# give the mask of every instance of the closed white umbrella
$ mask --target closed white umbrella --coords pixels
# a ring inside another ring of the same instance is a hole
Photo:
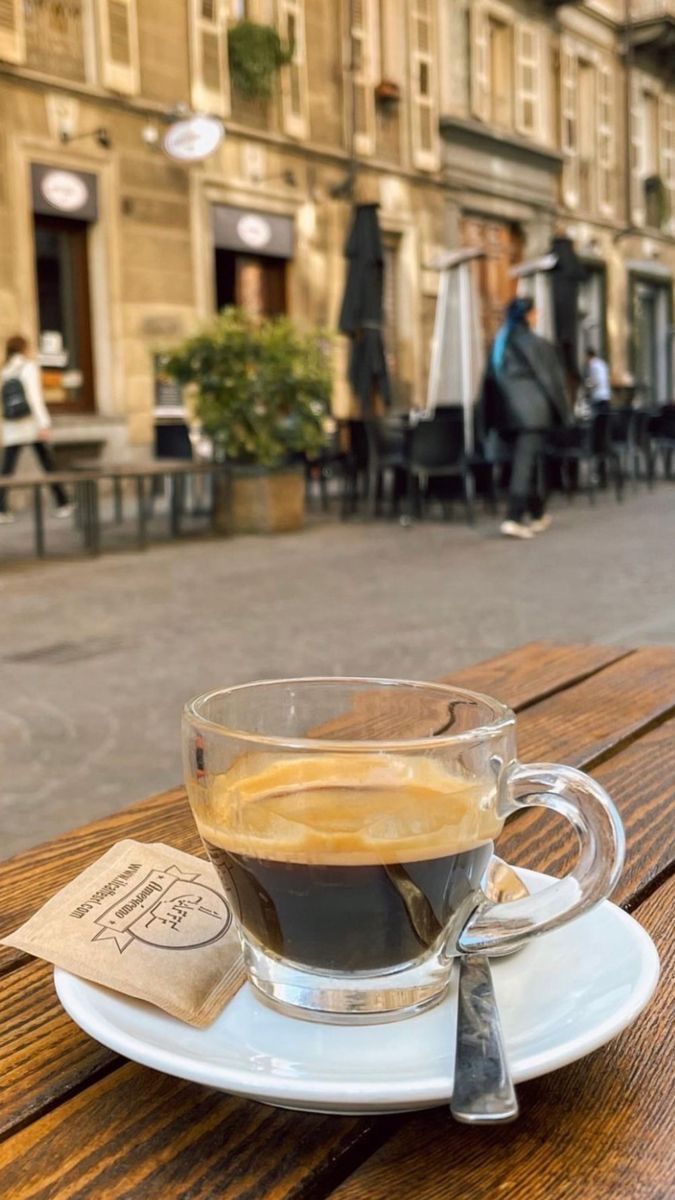
[[[436,307],[425,411],[431,415],[439,404],[461,404],[464,415],[465,450],[469,454],[473,451],[474,433],[473,412],[481,381],[483,365],[482,358],[480,301],[471,265],[472,261],[485,256],[485,252],[477,248],[467,248],[442,253],[429,264],[429,268],[440,271],[439,291]]]

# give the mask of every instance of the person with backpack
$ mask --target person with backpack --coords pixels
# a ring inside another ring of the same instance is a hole
[[[6,344],[6,360],[0,375],[2,405],[0,429],[0,441],[3,451],[0,475],[13,475],[22,446],[32,446],[44,470],[49,473],[56,470],[53,455],[48,443],[51,420],[43,398],[38,364],[29,355],[29,342],[22,336],[16,335],[9,338]],[[74,509],[60,483],[53,483],[52,490],[56,504],[57,517],[68,518]],[[10,523],[14,518],[7,508],[6,489],[0,489],[0,523]]]
[[[511,301],[506,311],[504,323],[497,333],[490,349],[482,393],[481,418],[485,433],[495,432],[510,449],[512,462],[507,515],[500,527],[501,535],[527,540],[550,527],[551,519],[546,512],[546,495],[543,457],[547,439],[555,429],[570,423],[562,365],[554,345],[533,332],[530,325],[535,315],[533,300],[519,297]]]

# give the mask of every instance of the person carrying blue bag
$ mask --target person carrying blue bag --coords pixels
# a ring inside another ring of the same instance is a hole
[[[563,370],[555,347],[532,330],[536,315],[533,300],[519,296],[510,302],[506,310],[504,323],[498,331],[489,352],[481,399],[481,422],[484,433],[494,432],[510,449],[512,465],[506,518],[500,526],[501,535],[527,540],[550,527],[551,519],[546,512],[546,492],[543,454],[547,438],[554,429],[568,425],[570,421]]]

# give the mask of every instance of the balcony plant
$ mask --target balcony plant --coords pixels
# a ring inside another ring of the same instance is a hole
[[[235,308],[226,308],[202,329],[169,353],[165,370],[181,384],[192,386],[195,415],[213,441],[215,456],[230,465],[228,486],[219,506],[218,523],[225,532],[268,532],[300,527],[304,517],[304,458],[316,455],[325,444],[332,382],[329,342],[320,331],[302,331],[286,316],[258,320]]]
[[[231,81],[236,90],[243,96],[250,99],[269,100],[272,95],[275,75],[281,67],[291,60],[293,51],[284,47],[276,30],[271,26],[244,20],[232,26],[228,33],[228,53]]]
[[[376,104],[382,109],[386,111],[391,111],[397,106],[401,99],[401,90],[398,83],[390,79],[382,79],[375,87],[374,92]]]

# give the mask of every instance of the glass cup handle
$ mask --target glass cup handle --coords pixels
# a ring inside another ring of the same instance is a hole
[[[513,948],[525,938],[553,929],[580,915],[610,893],[618,881],[624,861],[625,839],[620,817],[611,799],[601,786],[587,775],[569,766],[542,763],[522,765],[515,763],[505,769],[501,783],[503,801],[502,808],[506,815],[521,809],[543,807],[561,814],[573,825],[579,840],[579,855],[572,872],[541,891],[520,899],[501,903],[481,902],[462,930],[457,943],[458,953],[488,953]]]

